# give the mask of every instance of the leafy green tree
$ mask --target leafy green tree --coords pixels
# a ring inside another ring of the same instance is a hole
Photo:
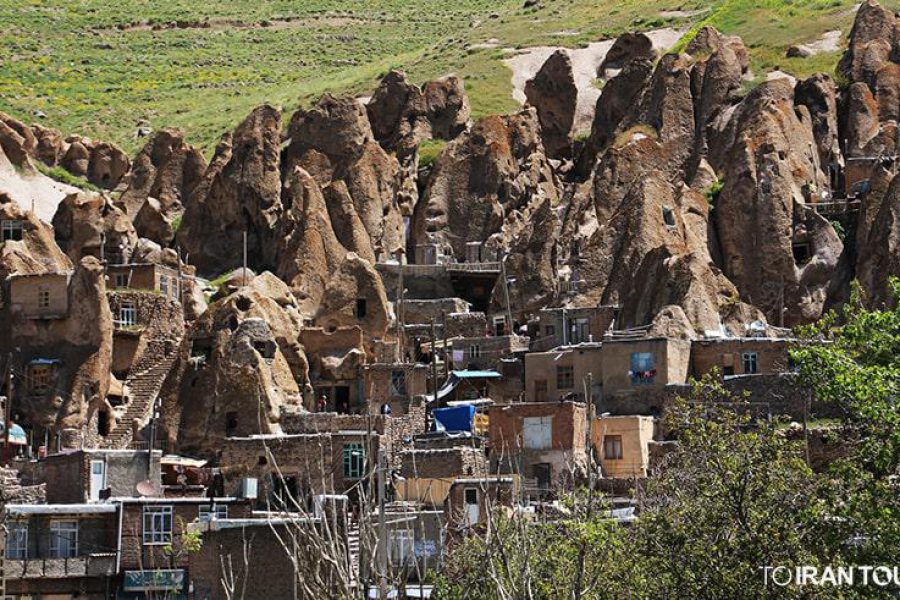
[[[802,332],[806,343],[792,352],[803,383],[814,390],[818,399],[838,404],[846,413],[844,439],[849,448],[847,456],[830,467],[827,489],[822,492],[822,500],[827,503],[830,515],[826,541],[844,564],[871,565],[893,565],[900,554],[900,401],[900,311],[895,302],[893,307],[877,309],[867,308],[858,285],[840,313],[833,313]],[[890,285],[895,299],[900,297],[900,282],[892,278]]]
[[[640,516],[633,530],[631,541],[648,586],[641,596],[658,598],[677,597],[746,598],[767,597],[776,591],[765,587],[761,567],[784,565],[818,565],[819,557],[813,552],[818,514],[815,498],[816,477],[806,464],[801,446],[785,437],[778,423],[757,419],[744,399],[730,395],[712,376],[694,384],[690,399],[675,402],[664,423],[678,442],[674,450],[668,453],[657,473],[647,480],[640,504]]]

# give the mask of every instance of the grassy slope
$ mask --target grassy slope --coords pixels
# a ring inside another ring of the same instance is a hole
[[[309,103],[326,91],[368,93],[387,69],[401,66],[417,81],[455,71],[464,77],[476,115],[513,110],[509,71],[503,64],[504,48],[554,44],[575,47],[629,30],[669,26],[687,28],[708,22],[728,33],[741,35],[751,50],[754,71],[760,74],[777,67],[802,77],[818,70],[832,71],[838,52],[805,59],[785,59],[787,45],[813,41],[830,29],[850,30],[854,0],[717,0],[544,0],[541,9],[523,9],[521,0],[288,0],[222,2],[109,0],[0,0],[0,108],[31,122],[33,109],[45,111],[48,125],[118,142],[132,151],[140,144],[133,136],[141,118],[155,127],[171,125],[186,129],[190,139],[208,149],[252,107],[266,101],[292,109],[299,103]],[[211,27],[154,31],[145,26],[116,29],[132,23],[165,23],[210,20]],[[707,11],[690,17],[660,17],[659,10]],[[470,48],[494,38],[500,41],[499,48]],[[882,0],[889,8],[900,9],[900,0]]]

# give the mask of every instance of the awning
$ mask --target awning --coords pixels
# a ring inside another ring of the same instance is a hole
[[[95,503],[83,504],[30,504],[6,505],[5,509],[7,514],[11,516],[46,515],[70,515],[93,514],[102,514],[115,513],[117,510],[117,505],[112,503]]]
[[[31,365],[46,366],[59,364],[61,361],[58,359],[51,359],[37,358],[32,360],[27,364]]]
[[[17,424],[12,424],[8,433],[8,443],[11,445],[27,445],[28,443],[27,436],[23,428]]]
[[[197,468],[205,466],[208,461],[200,459],[195,459],[187,457],[175,455],[166,455],[161,458],[160,463],[163,465],[169,464],[170,465],[178,465]]]
[[[498,379],[502,377],[500,373],[496,371],[486,370],[455,370],[451,372],[451,377],[456,377],[460,379]]]

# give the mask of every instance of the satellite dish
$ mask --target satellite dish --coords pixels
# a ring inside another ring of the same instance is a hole
[[[156,489],[152,482],[148,479],[140,482],[136,486],[136,490],[139,495],[143,497],[152,496],[156,493]]]

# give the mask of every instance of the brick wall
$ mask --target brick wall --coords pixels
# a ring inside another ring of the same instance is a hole
[[[128,570],[147,568],[188,568],[190,557],[186,554],[173,558],[165,554],[163,545],[143,545],[143,506],[171,506],[173,510],[173,526],[172,545],[176,555],[182,552],[180,537],[190,523],[198,519],[199,507],[211,503],[206,499],[199,499],[195,502],[180,502],[169,504],[162,502],[145,503],[137,502],[125,502],[122,521],[121,558],[121,569]],[[250,504],[245,501],[228,501],[228,518],[248,518],[252,517]]]
[[[778,339],[734,338],[717,340],[697,340],[692,343],[691,351],[692,373],[694,377],[698,378],[716,367],[722,374],[727,366],[733,367],[733,375],[745,374],[743,358],[744,353],[752,352],[757,354],[757,374],[772,374],[788,371],[788,356],[789,340]]]

